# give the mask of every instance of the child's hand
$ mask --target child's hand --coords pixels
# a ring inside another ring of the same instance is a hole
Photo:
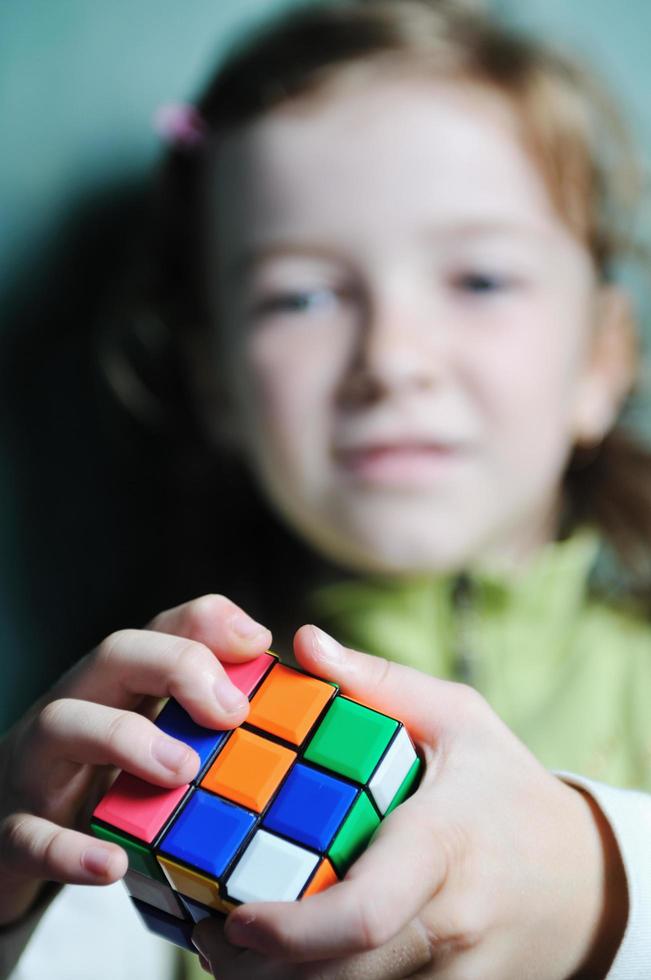
[[[230,683],[219,661],[247,660],[268,648],[272,635],[223,596],[206,596],[158,615],[145,630],[122,630],[111,635],[60,679],[7,734],[0,744],[0,925],[12,922],[29,909],[45,880],[84,884],[108,884],[120,878],[127,869],[127,858],[120,846],[104,842],[72,828],[85,827],[87,817],[106,788],[115,765],[160,786],[176,787],[193,778],[200,763],[195,751],[161,732],[149,718],[157,711],[161,697],[174,696],[200,725],[228,729],[244,721],[249,701]]]
[[[375,839],[339,885],[298,903],[246,904],[229,915],[225,928],[227,943],[216,925],[205,919],[195,930],[194,939],[220,980],[245,976],[250,980],[395,980],[406,977],[480,978],[484,980],[561,980],[575,974],[595,979],[605,975],[623,932],[626,916],[626,883],[617,850],[604,821],[586,797],[545,770],[475,692],[464,686],[436,680],[376,658],[346,650],[315,628],[303,627],[294,642],[298,661],[308,670],[340,682],[343,691],[403,720],[423,752],[427,768],[418,791],[383,822]]]

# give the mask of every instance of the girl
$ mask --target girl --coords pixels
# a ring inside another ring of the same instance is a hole
[[[422,748],[428,769],[417,794],[398,809],[343,883],[296,906],[246,906],[229,917],[223,938],[210,922],[195,930],[203,964],[220,977],[315,977],[647,977],[651,866],[649,797],[600,782],[649,789],[651,646],[642,608],[593,593],[587,582],[602,541],[637,570],[649,554],[648,457],[620,434],[617,422],[635,377],[635,346],[629,305],[610,275],[624,244],[620,212],[630,187],[611,155],[622,148],[621,133],[610,130],[592,85],[573,66],[481,17],[433,0],[355,0],[306,10],[264,33],[223,67],[181,132],[185,139],[170,155],[159,226],[158,301],[179,329],[179,347],[205,428],[237,447],[275,510],[306,546],[265,555],[264,540],[227,551],[233,582],[252,583],[250,603],[281,639],[310,606],[337,637],[375,657],[344,649],[330,634],[304,626],[293,640],[297,662],[406,721]],[[0,913],[6,962],[14,961],[58,887],[42,882],[114,883],[127,868],[123,852],[85,836],[87,814],[115,764],[164,786],[180,785],[197,771],[194,755],[158,733],[149,720],[159,698],[173,693],[201,725],[235,726],[246,714],[219,664],[261,653],[271,636],[229,599],[210,596],[160,614],[146,630],[116,632],[60,681],[9,734],[3,745]],[[74,929],[66,893],[51,904],[57,933]],[[16,969],[48,941],[47,917]],[[219,505],[226,542],[234,532]],[[272,616],[259,596],[273,597]]]

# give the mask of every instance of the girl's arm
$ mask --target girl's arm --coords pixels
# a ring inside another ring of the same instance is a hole
[[[317,629],[305,627],[296,635],[295,652],[301,666],[338,682],[343,691],[403,720],[421,749],[427,766],[419,790],[384,821],[373,842],[340,884],[298,903],[249,904],[236,909],[226,920],[225,941],[207,920],[195,929],[196,942],[221,980],[247,975],[252,980],[344,980],[397,980],[404,977],[480,978],[487,980],[561,980],[605,977],[620,945],[627,918],[627,881],[617,845],[607,821],[591,797],[545,770],[473,690],[343,648]],[[255,952],[235,951],[230,943]]]

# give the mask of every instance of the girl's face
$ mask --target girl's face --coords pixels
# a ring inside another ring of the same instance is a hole
[[[429,79],[395,78],[283,106],[226,138],[219,147],[213,196],[215,311],[225,343],[220,353],[232,393],[244,448],[271,500],[305,539],[332,559],[357,569],[390,572],[451,571],[470,565],[499,566],[523,560],[555,531],[562,473],[576,436],[599,427],[610,392],[601,390],[593,353],[598,291],[589,255],[555,212],[539,172],[518,138],[516,117],[505,99],[487,89]]]

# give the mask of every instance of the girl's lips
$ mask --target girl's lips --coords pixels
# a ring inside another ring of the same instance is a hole
[[[336,458],[345,471],[365,483],[390,486],[410,486],[427,484],[437,479],[451,467],[460,457],[460,449],[452,445],[440,444],[417,444],[403,443],[399,444],[378,445],[341,450],[336,453]]]

